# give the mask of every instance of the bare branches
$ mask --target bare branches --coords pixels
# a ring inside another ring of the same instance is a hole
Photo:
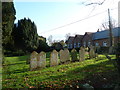
[[[87,4],[86,5],[86,6],[95,4],[98,5],[102,5],[106,0],[101,1],[103,2],[94,2]]]

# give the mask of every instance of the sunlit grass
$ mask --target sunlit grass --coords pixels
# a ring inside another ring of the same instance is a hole
[[[98,58],[90,59],[88,59],[84,61],[80,62],[76,62],[68,64],[64,64],[52,67],[49,67],[49,53],[47,56],[47,66],[46,68],[34,71],[29,71],[29,64],[26,64],[26,61],[29,57],[29,55],[25,56],[13,57],[5,57],[5,63],[3,67],[3,88],[24,88],[41,87],[49,87],[54,86],[59,87],[63,87],[71,81],[76,80],[82,80],[91,75],[96,74],[94,73],[108,72],[116,69],[114,67],[113,65],[105,56],[101,55],[100,54]],[[116,57],[113,54],[112,58]]]

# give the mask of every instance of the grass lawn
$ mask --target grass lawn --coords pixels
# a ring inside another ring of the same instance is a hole
[[[99,57],[95,59],[86,59],[85,61],[79,62],[73,62],[69,64],[64,64],[52,67],[49,67],[49,54],[47,54],[47,67],[43,69],[34,71],[29,71],[29,64],[26,64],[26,61],[29,57],[29,55],[25,56],[11,57],[5,57],[5,62],[3,65],[3,80],[2,82],[3,88],[39,88],[46,87],[55,88],[78,87],[76,88],[82,87],[83,84],[87,83],[91,85],[96,88],[99,87],[108,87],[106,86],[113,87],[111,86],[119,82],[120,82],[120,79],[118,74],[111,61],[110,61],[103,55],[99,55]],[[110,56],[114,59],[116,57],[113,55]]]

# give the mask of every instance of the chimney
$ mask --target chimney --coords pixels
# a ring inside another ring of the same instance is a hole
[[[96,31],[99,32],[99,29]]]

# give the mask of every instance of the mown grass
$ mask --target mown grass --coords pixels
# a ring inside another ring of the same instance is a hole
[[[88,59],[84,61],[80,62],[76,62],[68,64],[64,64],[52,67],[49,67],[49,53],[47,56],[47,67],[43,69],[34,71],[29,71],[29,64],[26,64],[26,61],[29,57],[29,55],[25,56],[13,57],[5,57],[5,62],[3,66],[3,88],[40,88],[45,87],[60,88],[69,87],[79,85],[79,87],[86,82],[92,84],[90,85],[94,85],[95,80],[94,82],[93,78],[96,77],[100,77],[100,74],[102,74],[102,76],[106,76],[101,78],[101,79],[109,77],[111,80],[113,76],[112,77],[111,72],[116,72],[116,70],[113,65],[111,61],[108,60],[105,56],[101,55],[99,55],[99,57],[95,59]],[[115,57],[114,55],[110,56],[114,59]],[[109,79],[106,81],[109,82]],[[88,82],[88,81],[92,81],[93,82]],[[114,83],[114,81],[111,82]],[[117,79],[118,81],[118,78]]]

